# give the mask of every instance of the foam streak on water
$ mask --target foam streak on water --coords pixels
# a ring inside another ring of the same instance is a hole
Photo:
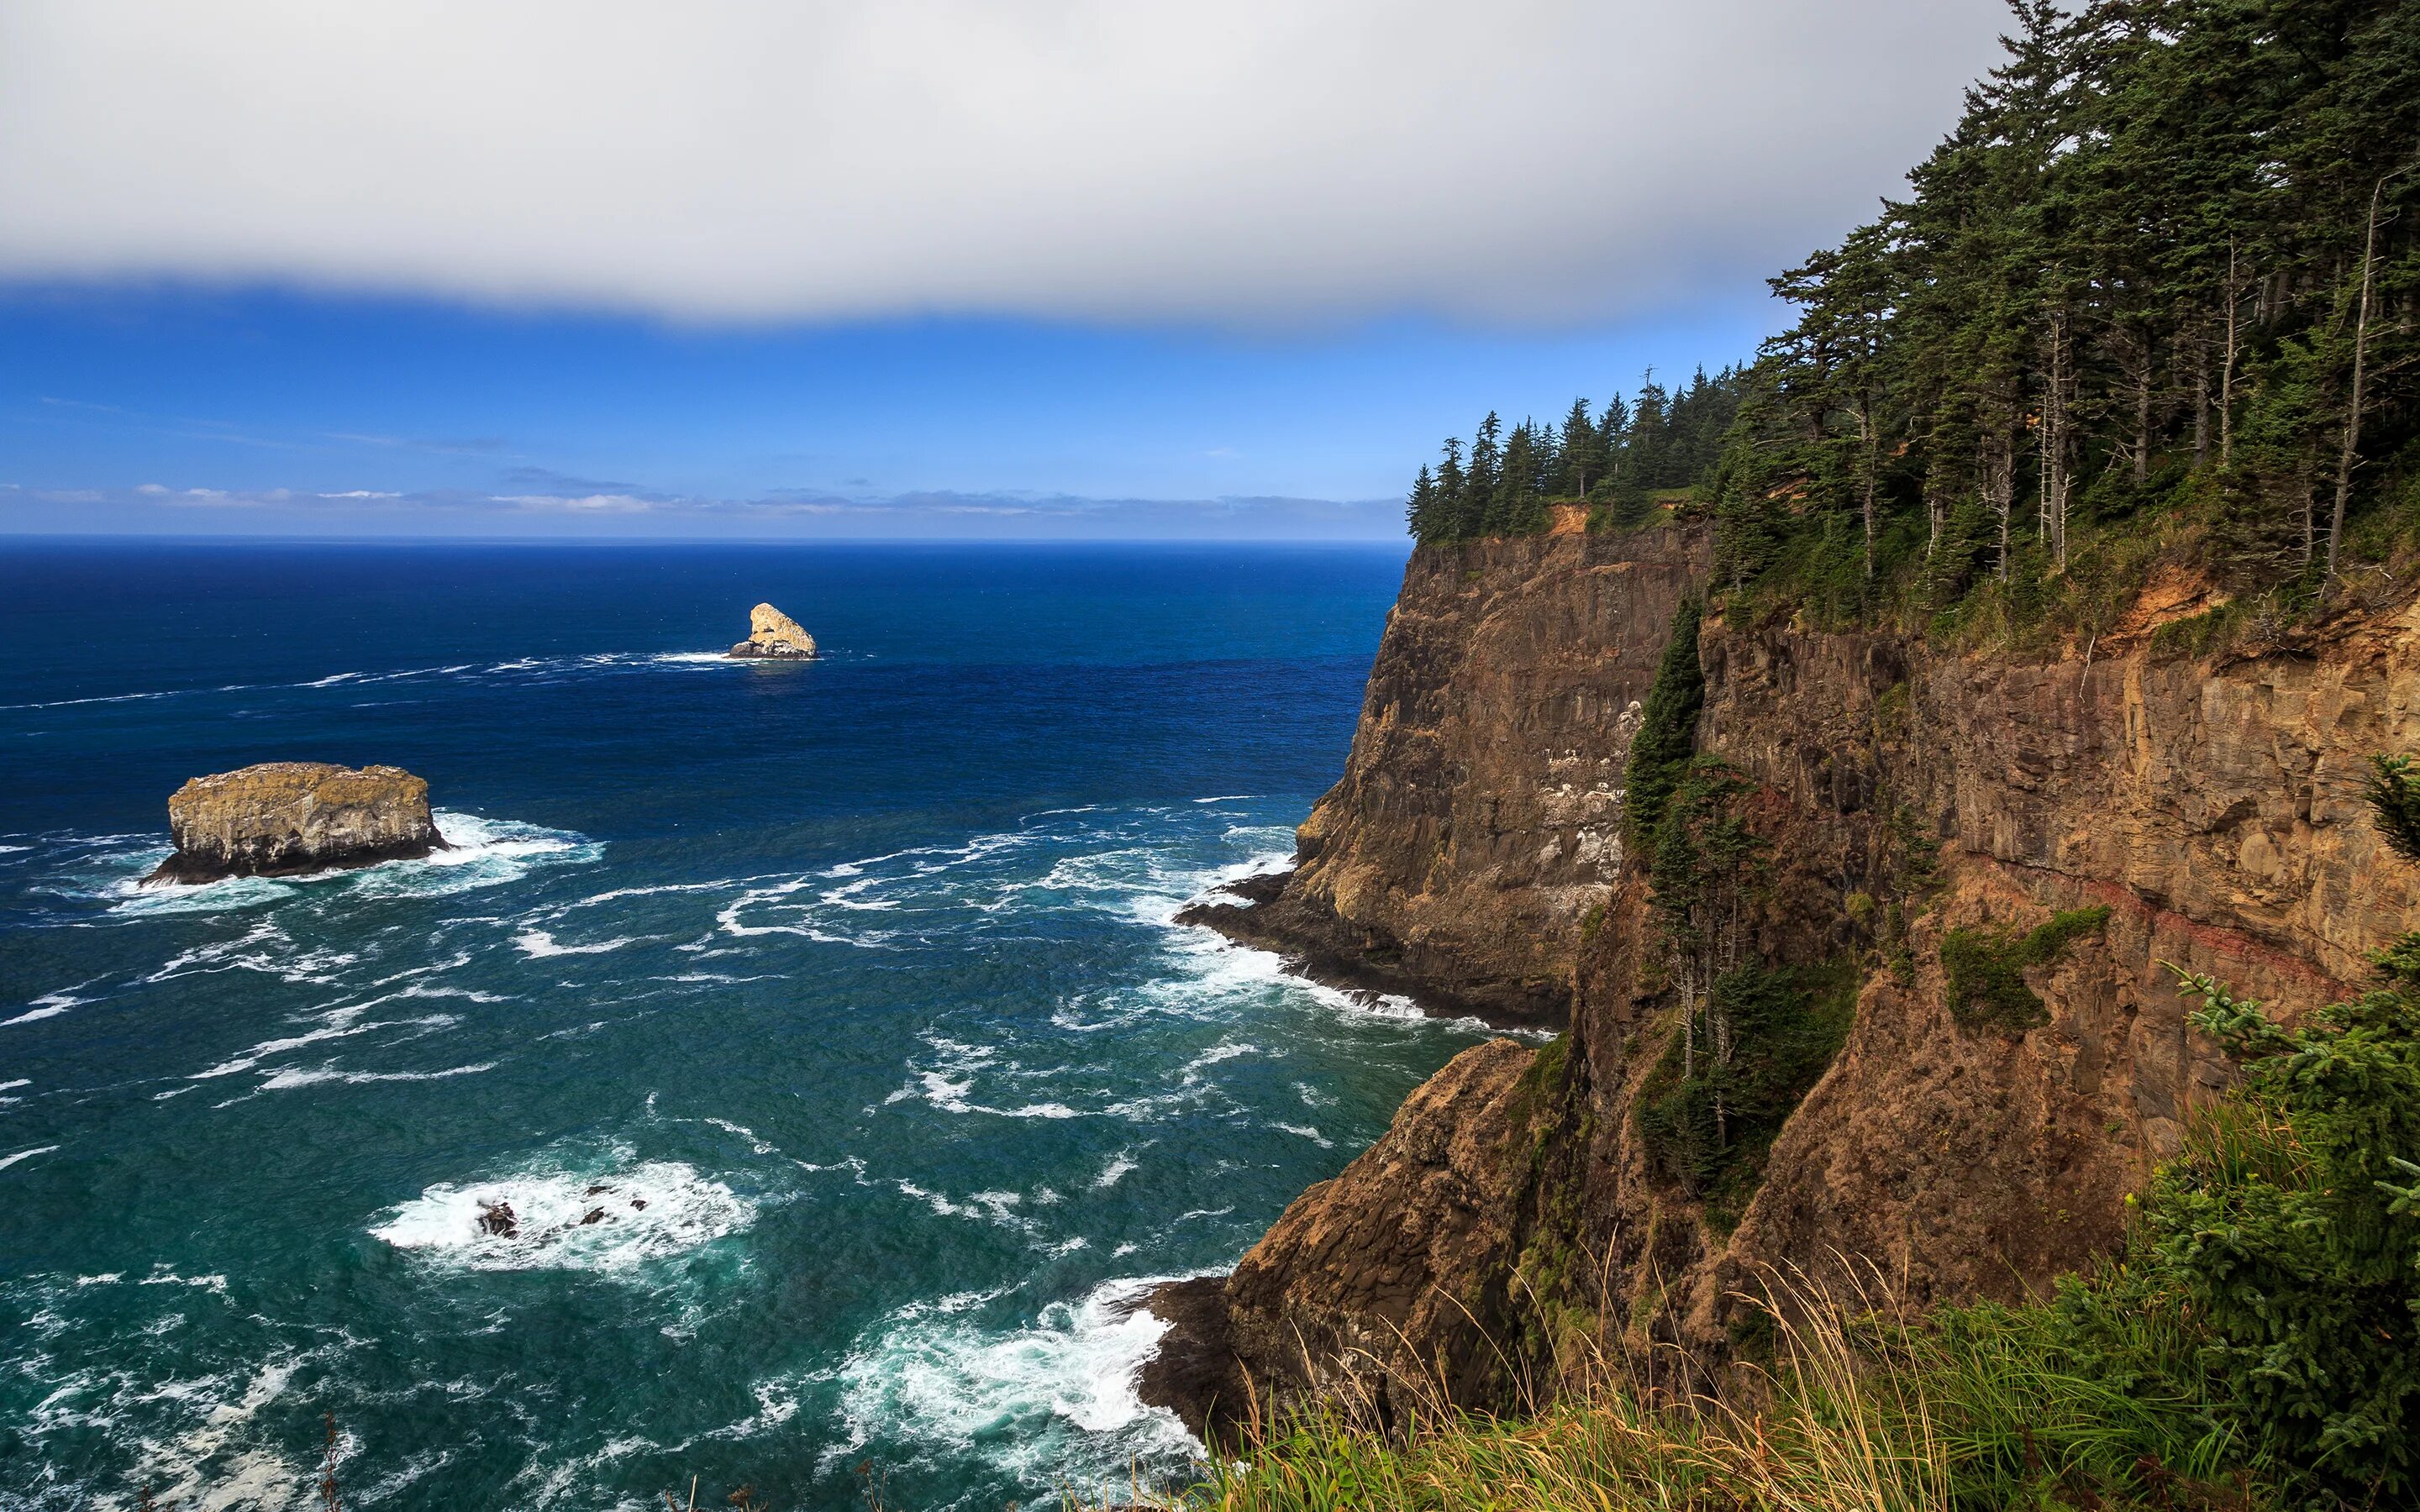
[[[106,561],[73,593],[19,574],[0,600],[29,610],[0,636],[0,1512],[131,1506],[146,1480],[185,1506],[311,1506],[333,1412],[346,1505],[642,1508],[697,1475],[702,1505],[749,1481],[784,1511],[861,1506],[855,1465],[874,1465],[899,1506],[1045,1505],[1060,1487],[1186,1474],[1193,1444],[1132,1388],[1161,1325],[1131,1305],[1149,1279],[1228,1266],[1289,1201],[1378,1134],[1405,1090],[1473,1037],[1397,1002],[1309,986],[1271,958],[1172,920],[1209,887],[1282,863],[1311,798],[1338,769],[1397,563],[1303,553],[858,555],[742,552],[342,556],[298,548],[241,555],[242,593],[184,557]],[[448,852],[312,877],[144,887],[165,848],[160,802],[193,773],[279,756],[396,762],[430,778]],[[733,663],[729,606],[780,602],[839,650],[811,666]],[[113,670],[104,606],[131,595],[210,630]]]

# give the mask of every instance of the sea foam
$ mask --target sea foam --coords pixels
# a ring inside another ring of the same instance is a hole
[[[1177,1469],[1202,1448],[1173,1413],[1140,1402],[1137,1380],[1169,1325],[1137,1304],[1162,1277],[1107,1282],[1078,1301],[1051,1304],[1029,1325],[1000,1332],[937,1306],[905,1308],[851,1352],[840,1369],[841,1411],[850,1440],[832,1456],[841,1458],[872,1442],[919,1443],[981,1455],[1010,1474],[1041,1487],[1063,1481],[1087,1495],[1124,1483],[1134,1466]]]
[[[752,1227],[755,1204],[681,1162],[644,1162],[590,1170],[543,1164],[505,1178],[462,1184],[439,1183],[388,1211],[368,1232],[389,1244],[447,1267],[486,1271],[559,1269],[619,1274],[699,1247]],[[516,1230],[509,1234],[489,1233],[481,1219],[498,1204],[510,1207]]]

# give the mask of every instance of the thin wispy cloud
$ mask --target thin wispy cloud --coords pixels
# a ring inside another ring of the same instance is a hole
[[[21,0],[0,9],[0,277],[235,279],[739,321],[937,313],[1268,322],[1408,310],[1512,323],[1615,315],[1757,277],[1861,215],[1936,136],[1964,81],[1988,63],[2002,11],[1988,0],[1497,1],[1255,0],[1174,6],[1114,0],[899,0],[862,6],[743,0],[674,7],[630,0],[425,0],[405,8],[241,0],[194,8],[116,0]]]
[[[257,489],[146,483],[125,490],[22,488],[0,507],[0,532],[12,528],[157,529],[159,508],[172,509],[185,528],[239,533],[510,534],[598,533],[596,521],[609,522],[604,532],[649,535],[953,537],[1396,539],[1400,535],[1401,503],[1392,500],[1333,501],[1276,496],[1156,499],[923,491],[884,496],[838,497],[813,490],[782,490],[759,497],[725,498],[655,493]]]

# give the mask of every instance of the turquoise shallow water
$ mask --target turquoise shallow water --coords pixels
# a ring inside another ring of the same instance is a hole
[[[990,1507],[1130,1474],[1181,1474],[1189,1444],[1127,1388],[1157,1326],[1116,1305],[1145,1281],[1228,1265],[1292,1197],[1373,1139],[1404,1092],[1476,1033],[1287,979],[1273,960],[1169,921],[1186,898],[1285,854],[1292,826],[1340,768],[1401,553],[1342,548],[244,547],[57,544],[0,548],[0,1507],[126,1505],[145,1483],[184,1507],[311,1504],[329,1413],[348,1506],[635,1508],[698,1474],[702,1500],[747,1480],[783,1508],[858,1505],[857,1467],[885,1475],[893,1505]],[[146,892],[134,882],[165,850],[163,799],[186,775],[278,757],[397,762],[427,776],[453,854],[326,878]],[[716,659],[759,597],[798,614],[831,652],[815,666],[743,666]],[[478,1203],[504,1199],[521,1218],[510,1240],[479,1232]]]

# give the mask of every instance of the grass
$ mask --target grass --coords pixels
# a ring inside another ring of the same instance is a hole
[[[1215,1457],[1199,1484],[1165,1498],[1135,1495],[1134,1504],[1187,1512],[1942,1512],[1986,1508],[2259,1509],[2273,1504],[2262,1485],[2229,1469],[2242,1457],[2198,1404],[2069,1365],[2050,1332],[2048,1308],[1986,1305],[1914,1315],[1871,1271],[1834,1288],[1796,1273],[1765,1275],[1749,1303],[1773,1343],[1770,1364],[1732,1366],[1720,1397],[1650,1383],[1683,1373],[1652,1345],[1637,1353],[1559,1361],[1563,1391],[1507,1418],[1454,1411],[1435,1390],[1417,1391],[1413,1421],[1381,1422],[1368,1400],[1347,1399],[1252,1433],[1237,1458]],[[2153,1351],[2185,1347],[2164,1335],[2140,1341]]]
[[[1946,932],[1940,947],[1948,1005],[1957,1022],[1968,1026],[1993,1026],[2013,1035],[2046,1023],[2050,1017],[2041,1000],[2024,980],[2024,968],[2053,964],[2074,939],[2104,929],[2111,911],[2105,904],[2055,913],[2050,920],[2029,932],[1958,927]]]

